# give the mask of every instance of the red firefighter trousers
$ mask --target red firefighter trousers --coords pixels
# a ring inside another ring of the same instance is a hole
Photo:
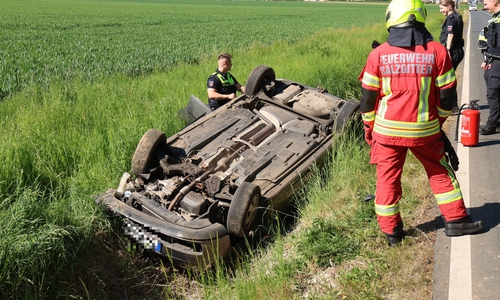
[[[394,230],[401,221],[399,209],[399,201],[402,197],[401,178],[403,167],[409,149],[414,155],[423,165],[426,171],[432,191],[435,197],[441,213],[447,222],[459,219],[467,216],[467,214],[458,182],[453,171],[447,162],[444,152],[444,142],[440,139],[437,140],[427,145],[411,147],[387,145],[380,144],[375,141],[373,142],[371,152],[371,163],[376,164],[377,176],[375,208],[379,225],[382,231],[386,234],[395,234]]]

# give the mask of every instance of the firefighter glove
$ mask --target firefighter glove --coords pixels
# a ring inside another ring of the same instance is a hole
[[[365,123],[364,127],[365,133],[365,140],[367,143],[367,144],[371,146],[372,144],[372,126],[369,125]]]
[[[457,155],[451,143],[445,133],[441,130],[442,137],[444,142],[444,150],[447,156],[448,160],[454,171],[458,171],[459,167],[459,160]]]

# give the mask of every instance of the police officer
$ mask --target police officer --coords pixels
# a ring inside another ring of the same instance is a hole
[[[389,31],[388,40],[370,53],[360,77],[362,85],[362,97],[360,103],[360,111],[364,122],[365,139],[370,146],[371,163],[376,165],[377,178],[375,200],[375,210],[381,231],[385,234],[389,245],[394,246],[401,242],[404,235],[403,224],[399,208],[399,201],[402,197],[401,176],[408,149],[424,165],[431,187],[440,210],[445,220],[445,234],[450,237],[482,231],[483,225],[481,221],[474,222],[466,211],[460,188],[453,171],[447,162],[444,153],[444,143],[440,129],[452,110],[456,85],[456,79],[451,60],[445,47],[433,40],[432,36],[425,27],[427,13],[421,0],[392,0],[386,11],[386,25]]]
[[[488,26],[483,29],[479,36],[479,48],[483,51],[485,59],[481,65],[484,70],[484,76],[487,88],[487,99],[489,106],[489,115],[486,124],[480,126],[480,133],[483,135],[495,134],[498,121],[500,118],[500,23],[500,5],[498,0],[484,0],[484,6],[489,12],[493,14],[491,20],[488,21]]]
[[[462,17],[455,8],[455,0],[441,0],[439,5],[440,11],[446,18],[442,25],[442,28],[440,36],[440,43],[445,46],[452,60],[453,67],[456,71],[459,64],[464,59],[464,53],[463,46],[464,48],[463,29],[463,21]],[[459,110],[458,105],[458,99],[456,99],[452,111],[453,114],[458,114]]]
[[[225,104],[236,97],[236,91],[244,92],[244,86],[238,83],[235,77],[230,74],[229,72],[232,66],[231,55],[229,54],[223,53],[218,56],[218,67],[216,71],[210,75],[207,81],[207,90],[209,101],[209,106],[212,111]]]
[[[461,15],[456,11],[455,6],[455,0],[441,0],[439,5],[440,11],[446,18],[442,25],[442,28],[440,38],[440,43],[445,46],[449,53],[452,60],[453,67],[456,70],[459,64],[464,58],[464,53],[463,49],[464,45],[463,32],[463,20]]]

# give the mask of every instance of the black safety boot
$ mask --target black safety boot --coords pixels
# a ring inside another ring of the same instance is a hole
[[[480,126],[480,134],[483,135],[487,135],[494,134],[496,131],[496,126],[492,126],[487,124]]]
[[[470,234],[479,232],[483,229],[483,225],[482,221],[473,221],[470,216],[468,216],[463,218],[445,223],[445,234],[448,236],[459,236],[465,234]]]
[[[401,221],[396,227],[393,231],[393,234],[386,234],[386,238],[389,246],[394,247],[401,243],[401,242],[403,239],[405,234],[403,228],[403,224]]]

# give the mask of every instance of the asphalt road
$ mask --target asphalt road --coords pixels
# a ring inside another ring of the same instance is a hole
[[[460,161],[460,168],[456,174],[461,186],[465,202],[472,217],[483,221],[485,227],[482,233],[451,238],[444,235],[444,224],[438,220],[437,240],[434,246],[435,252],[433,300],[457,300],[480,299],[491,300],[500,299],[500,143],[500,132],[486,136],[480,136],[478,147],[464,147],[458,141],[456,148]],[[477,46],[479,32],[487,23],[491,16],[487,11],[470,12],[468,24],[464,27],[466,43],[466,57],[458,68],[459,80],[459,98],[463,104],[478,99],[481,110],[481,124],[485,124],[488,114],[488,104],[486,100],[486,87],[483,75],[483,71],[480,67],[483,57]],[[455,122],[448,134],[451,141],[455,140]]]

